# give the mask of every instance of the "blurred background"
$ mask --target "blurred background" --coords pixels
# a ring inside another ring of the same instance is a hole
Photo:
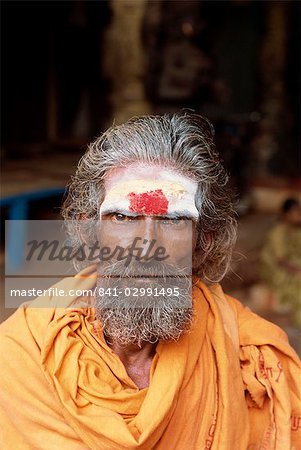
[[[1,267],[4,272],[4,235],[3,220],[8,219],[58,219],[65,186],[87,144],[114,122],[119,123],[135,115],[170,112],[189,107],[213,121],[216,132],[216,143],[233,180],[239,217],[239,234],[232,270],[223,282],[226,290],[270,320],[274,321],[287,331],[294,346],[300,352],[300,327],[294,321],[290,311],[281,311],[273,306],[269,290],[260,273],[260,253],[269,231],[277,222],[282,202],[289,197],[300,198],[301,183],[300,128],[300,2],[291,0],[280,1],[232,0],[217,1],[119,0],[73,1],[1,1],[2,36],[1,43],[2,76],[1,201],[2,232]],[[2,306],[2,321],[13,311]]]

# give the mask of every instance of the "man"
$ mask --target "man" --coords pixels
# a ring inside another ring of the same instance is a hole
[[[280,311],[290,311],[297,325],[301,327],[301,206],[296,198],[289,198],[284,201],[281,210],[281,219],[269,232],[261,253],[261,274],[262,278],[271,289],[271,292],[274,308]]]
[[[44,308],[37,308],[39,299],[21,308],[2,325],[1,354],[3,359],[1,389],[3,449],[129,449],[188,450],[298,449],[301,425],[299,360],[280,329],[255,315],[231,297],[225,295],[218,283],[227,271],[236,234],[236,228],[227,177],[213,143],[213,129],[206,120],[194,114],[181,114],[136,118],[122,125],[112,127],[91,145],[80,163],[69,189],[63,212],[75,253],[84,245],[91,248],[97,240],[101,248],[96,264],[90,254],[85,262],[76,261],[86,266],[78,275],[56,285],[67,292],[88,291],[96,286],[90,298],[70,295],[64,308],[56,297],[43,299]]]

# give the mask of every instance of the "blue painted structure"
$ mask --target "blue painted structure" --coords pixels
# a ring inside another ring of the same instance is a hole
[[[10,223],[9,234],[6,241],[7,245],[6,251],[7,263],[9,271],[16,271],[20,266],[22,261],[24,244],[26,237],[26,226],[24,221],[28,218],[28,208],[30,202],[62,195],[63,195],[66,189],[60,188],[48,188],[35,191],[12,195],[6,197],[0,198],[0,207],[8,207],[8,220],[14,221]]]

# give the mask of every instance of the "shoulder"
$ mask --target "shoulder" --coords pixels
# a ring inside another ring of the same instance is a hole
[[[264,381],[269,376],[275,392],[286,392],[293,393],[294,401],[293,399],[294,408],[301,409],[301,393],[300,389],[301,367],[301,362],[299,357],[295,351],[290,345],[287,335],[281,328],[254,313],[248,308],[244,306],[237,300],[230,296],[225,295],[228,301],[236,312],[238,329],[240,352],[240,358],[242,367],[254,367],[254,374],[259,378],[263,377]],[[283,383],[279,384],[276,375],[282,372]]]
[[[0,326],[0,346],[1,350],[11,351],[21,347],[25,349],[30,347],[31,351],[34,348],[40,348],[45,330],[52,319],[54,314],[54,309],[49,307],[37,307],[36,304],[39,304],[38,301],[29,302],[22,305],[5,321]]]
[[[263,318],[244,305],[237,299],[229,295],[225,294],[225,297],[233,310],[234,310],[236,315],[240,338],[240,345],[263,345],[270,344],[284,348],[289,345],[287,335],[279,326]]]
[[[19,380],[20,384],[22,383],[22,378],[33,381],[41,370],[40,365],[40,355],[43,338],[47,327],[46,322],[50,323],[45,316],[49,315],[49,311],[41,310],[43,309],[35,310],[30,308],[26,305],[21,307],[9,318],[0,326],[0,362],[2,369],[2,375],[4,380]],[[28,381],[23,380],[24,384]]]
[[[37,297],[34,301],[25,303],[19,307],[17,311],[9,318],[4,322],[0,326],[1,345],[6,347],[14,347],[20,345],[24,347],[29,346],[40,348],[42,346],[47,328],[52,321],[64,313],[68,308],[73,307],[83,308],[89,306],[90,297],[95,283],[95,274],[93,271],[93,265],[78,274],[74,277],[67,277],[44,291],[44,295]]]

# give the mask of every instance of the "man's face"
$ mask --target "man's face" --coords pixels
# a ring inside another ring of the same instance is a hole
[[[125,168],[115,169],[109,172],[105,182],[105,197],[100,209],[100,224],[98,232],[98,239],[102,248],[106,247],[110,249],[111,259],[100,262],[98,269],[99,277],[98,284],[97,307],[98,315],[108,336],[127,343],[140,343],[144,340],[177,339],[191,321],[191,265],[196,237],[195,227],[198,217],[195,201],[197,186],[195,181],[172,170],[165,168],[135,164]]]

